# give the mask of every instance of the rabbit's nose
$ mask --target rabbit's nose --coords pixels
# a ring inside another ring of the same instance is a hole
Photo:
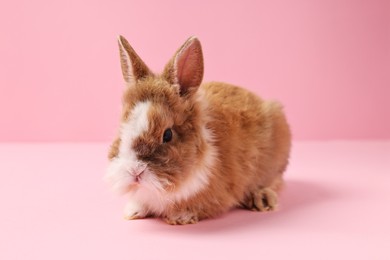
[[[127,172],[131,175],[136,177],[141,175],[144,171],[145,170],[140,170],[136,168],[130,168],[132,169],[127,169]]]
[[[130,175],[132,175],[134,177],[134,181],[137,183],[139,183],[141,181],[142,177],[141,175],[144,173],[146,168],[136,168],[129,171]]]
[[[134,176],[138,177],[142,175],[144,173],[145,169],[138,169],[134,171],[133,174]]]
[[[129,168],[128,171],[129,174],[136,177],[140,177],[145,171],[146,169],[146,165],[137,165],[137,166]]]

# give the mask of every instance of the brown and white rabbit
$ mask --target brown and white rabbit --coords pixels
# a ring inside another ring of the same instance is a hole
[[[110,162],[105,176],[115,190],[128,194],[128,202],[125,208],[125,219],[136,219],[150,216],[163,218],[168,224],[184,224],[195,223],[202,219],[213,217],[235,207],[242,207],[259,211],[267,211],[275,209],[278,197],[277,193],[282,186],[282,174],[287,167],[290,148],[290,131],[280,104],[269,101],[265,101],[246,90],[226,83],[214,82],[201,84],[203,76],[203,59],[201,45],[198,39],[194,37],[189,38],[168,63],[162,74],[154,74],[139,57],[123,36],[118,37],[122,70],[126,86],[123,98],[123,113],[118,137],[112,144],[109,154]]]

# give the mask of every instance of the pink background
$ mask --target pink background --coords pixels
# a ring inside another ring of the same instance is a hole
[[[319,1],[305,0],[247,1],[81,1],[17,0],[0,2],[0,141],[109,141],[115,133],[119,117],[122,86],[116,38],[119,33],[125,35],[140,55],[153,70],[160,71],[165,63],[189,35],[197,35],[203,44],[206,70],[204,79],[225,81],[244,86],[267,98],[278,99],[284,103],[296,139],[373,138],[390,138],[390,132],[390,72],[390,1],[341,0]]]

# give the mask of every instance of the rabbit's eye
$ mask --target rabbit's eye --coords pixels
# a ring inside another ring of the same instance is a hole
[[[173,136],[172,130],[169,128],[165,130],[163,136],[163,143],[166,143],[171,141]]]

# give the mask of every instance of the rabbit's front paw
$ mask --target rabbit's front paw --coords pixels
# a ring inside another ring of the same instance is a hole
[[[183,212],[183,213],[171,216],[168,216],[164,217],[164,221],[169,224],[172,225],[179,225],[194,224],[198,222],[199,220],[197,215],[189,212]]]
[[[147,214],[146,213],[142,206],[140,206],[137,202],[133,201],[129,201],[126,205],[124,211],[124,218],[127,220],[141,219],[146,217]]]

